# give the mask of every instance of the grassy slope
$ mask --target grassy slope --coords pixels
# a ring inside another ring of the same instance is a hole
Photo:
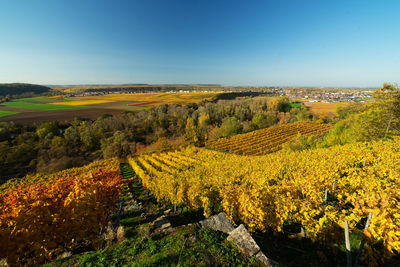
[[[0,110],[0,117],[3,117],[17,114],[20,112],[7,111],[4,111]]]

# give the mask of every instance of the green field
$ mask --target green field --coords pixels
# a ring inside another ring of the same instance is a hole
[[[7,111],[4,111],[0,110],[0,117],[3,117],[17,114],[20,112]]]
[[[290,104],[292,108],[302,108],[300,107],[304,104],[296,102],[294,103],[292,103]]]
[[[87,108],[86,106],[82,106],[60,105],[51,105],[44,103],[33,103],[36,101],[45,101],[47,102],[54,101],[53,99],[45,97],[36,97],[34,98],[26,98],[13,100],[9,102],[2,103],[0,106],[0,110],[1,112],[1,107],[13,108],[18,109],[31,109],[47,111],[52,110],[59,110],[72,109]],[[7,115],[2,115],[5,116]]]

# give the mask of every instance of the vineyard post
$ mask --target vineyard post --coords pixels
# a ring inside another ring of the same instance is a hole
[[[332,194],[335,190],[335,183],[333,183],[332,188]]]
[[[357,267],[358,266],[359,258],[360,258],[362,249],[365,243],[365,238],[364,236],[361,242],[355,262],[354,267]],[[373,213],[369,212],[368,216],[364,229],[365,231],[368,228],[371,217],[372,219],[372,214]]]
[[[325,193],[325,204],[327,204],[328,196],[328,191],[326,188]]]
[[[348,221],[345,221],[345,241],[347,257],[347,266],[350,267],[352,266],[351,251],[350,241],[349,230]]]
[[[363,166],[364,168],[366,164],[366,160],[364,160],[363,162]]]
[[[302,224],[301,229],[300,236],[304,238],[306,238],[306,233],[304,228]]]
[[[120,218],[122,210],[125,200],[124,198],[123,198],[120,205],[117,216],[115,224],[115,227],[118,227],[120,220]]]
[[[175,191],[175,199],[177,194],[178,189],[176,186]],[[174,214],[176,214],[176,202],[174,205]]]

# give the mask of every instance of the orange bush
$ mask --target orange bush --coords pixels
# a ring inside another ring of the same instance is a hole
[[[20,187],[11,189],[0,195],[0,258],[6,258],[9,264],[26,263],[30,264],[42,262],[46,259],[52,259],[58,254],[68,249],[72,249],[79,241],[85,240],[95,242],[109,220],[109,215],[114,207],[121,191],[121,178],[119,172],[108,170],[97,170],[85,174],[64,176],[50,184],[35,185],[28,187]]]

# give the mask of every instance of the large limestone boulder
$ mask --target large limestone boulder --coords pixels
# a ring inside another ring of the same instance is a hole
[[[201,226],[205,228],[211,229],[216,231],[220,231],[229,234],[232,230],[233,232],[234,228],[230,222],[222,212],[209,218],[204,220],[200,221]]]
[[[241,225],[229,233],[229,235],[227,239],[233,242],[238,248],[240,252],[249,257],[251,257],[260,251],[260,248],[251,236],[250,234],[243,224],[241,224]]]

